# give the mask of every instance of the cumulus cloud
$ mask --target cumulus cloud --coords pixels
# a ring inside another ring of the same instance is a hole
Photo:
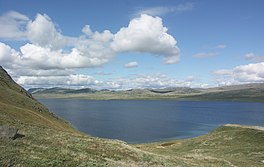
[[[69,85],[72,86],[92,86],[97,84],[101,82],[97,80],[90,76],[79,74],[75,74],[77,75],[61,76],[20,76],[17,80],[18,83],[22,85],[26,85],[28,87],[40,87],[61,86],[65,86]]]
[[[124,65],[125,68],[133,68],[138,67],[138,62],[134,61],[130,62]]]
[[[24,15],[17,14],[16,18],[28,20],[26,34],[30,42],[20,47],[20,50],[16,51],[2,42],[0,46],[0,59],[8,68],[17,68],[17,66],[25,66],[30,67],[33,69],[52,69],[75,68],[86,68],[100,66],[110,61],[112,57],[121,52],[144,52],[164,56],[166,63],[176,63],[179,59],[179,50],[176,45],[176,41],[172,36],[167,33],[167,28],[163,26],[161,18],[144,15],[138,18],[131,20],[128,27],[121,28],[116,34],[112,34],[109,30],[105,30],[102,32],[92,31],[89,25],[85,25],[82,31],[84,35],[77,37],[70,37],[62,35],[61,31],[57,28],[50,18],[45,14],[37,14],[35,20],[31,21],[27,19]]]
[[[2,65],[6,68],[17,68],[17,63],[14,62],[16,59],[20,57],[20,53],[18,52],[14,49],[13,49],[9,46],[1,42],[0,43],[0,59],[1,65]]]
[[[26,30],[26,26],[29,19],[28,17],[18,12],[12,11],[10,11],[0,16],[0,38],[7,40],[17,39],[16,40],[26,39],[27,35]]]
[[[193,55],[193,57],[198,58],[205,58],[212,57],[218,55],[218,53],[212,52],[205,52],[201,53],[198,53]]]
[[[262,63],[256,63],[252,64],[242,65],[236,67],[232,69],[225,69],[214,71],[214,75],[215,74],[219,76],[224,78],[221,79],[226,81],[224,82],[235,83],[240,83],[259,82],[263,82],[264,80],[264,62],[260,62]]]
[[[124,90],[142,88],[156,88],[179,87],[187,87],[191,86],[196,87],[201,87],[202,85],[195,83],[194,77],[188,77],[184,80],[178,80],[170,78],[167,75],[159,73],[153,74],[143,74],[132,76],[112,79],[108,81],[97,80],[97,79],[91,76],[82,74],[74,74],[66,75],[57,73],[58,75],[55,74],[45,75],[45,71],[38,76],[36,75],[26,75],[18,76],[14,79],[19,83],[27,88],[38,87],[53,87],[57,86],[64,87],[76,87],[74,88],[88,87],[96,89],[107,89]],[[47,71],[48,73],[53,71]]]
[[[136,75],[133,77],[129,77],[117,78],[113,81],[109,81],[108,83],[110,86],[110,83],[117,86],[118,84],[118,89],[124,89],[122,90],[141,88],[161,88],[176,87],[180,87],[199,86],[195,83],[193,77],[191,80],[188,76],[185,80],[178,80],[170,78],[167,75],[159,73],[155,73],[157,74],[146,74]]]
[[[119,52],[136,52],[151,53],[157,55],[164,56],[165,60],[165,63],[170,64],[175,63],[179,61],[179,53],[180,53],[179,49],[176,45],[176,40],[172,36],[167,33],[168,29],[163,26],[162,19],[159,17],[154,17],[144,14],[143,14],[138,18],[136,18],[130,21],[128,27],[123,27],[114,35],[114,39],[111,45],[114,51]]]
[[[85,25],[82,29],[83,35],[76,37],[65,36],[59,28],[47,14],[37,14],[35,18],[31,20],[26,16],[17,12],[10,12],[0,16],[0,38],[5,38],[15,40],[22,38],[29,42],[15,49],[0,41],[0,59],[1,65],[8,69],[20,84],[27,85],[41,84],[42,82],[47,85],[51,84],[58,85],[67,83],[76,85],[93,83],[99,85],[107,87],[120,87],[120,83],[106,82],[102,83],[87,76],[82,76],[75,73],[75,70],[79,68],[89,68],[101,66],[107,63],[117,54],[125,52],[137,52],[148,53],[164,57],[166,63],[170,64],[179,61],[179,48],[176,46],[177,42],[168,32],[167,28],[163,26],[162,19],[158,17],[154,17],[144,14],[137,18],[131,20],[128,27],[122,27],[115,35],[107,29],[101,32],[93,31],[89,25]],[[126,65],[132,67],[138,64],[134,62]]]
[[[154,16],[159,16],[164,15],[170,13],[180,13],[193,10],[194,6],[194,4],[192,3],[184,3],[186,4],[182,4],[175,6],[166,7],[162,6],[154,7],[143,9],[140,10],[136,12],[136,15],[146,14]]]
[[[92,36],[93,33],[90,27],[90,25],[85,25],[82,30],[83,33],[88,36]]]
[[[247,53],[245,56],[246,60],[257,62],[264,62],[264,56],[260,56],[256,55],[253,53]]]
[[[27,34],[28,38],[32,43],[42,47],[47,47],[53,49],[60,49],[64,47],[67,43],[67,38],[62,35],[55,26],[51,19],[45,14],[41,15],[42,14],[37,14],[35,20],[31,21],[28,22],[27,27]]]

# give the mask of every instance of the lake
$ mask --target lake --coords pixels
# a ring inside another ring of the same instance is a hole
[[[79,130],[93,136],[112,139],[119,139],[131,143],[141,143],[159,141],[163,140],[178,139],[194,137],[205,134],[219,126],[226,123],[249,125],[255,125],[264,126],[264,103],[248,102],[216,102],[194,101],[157,100],[94,100],[72,99],[37,99],[49,108],[51,112],[68,121]]]

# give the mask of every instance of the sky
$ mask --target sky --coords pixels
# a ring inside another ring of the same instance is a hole
[[[154,0],[150,1],[140,0],[96,0],[56,1],[46,0],[38,1],[22,0],[18,1],[12,0],[6,1],[0,0],[0,65],[4,67],[16,81],[25,88],[50,87],[84,88],[124,90],[125,89],[144,88],[189,87],[198,88],[264,82],[264,0],[195,0],[191,1],[179,0]]]

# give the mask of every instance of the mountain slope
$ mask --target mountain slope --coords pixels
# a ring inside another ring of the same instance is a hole
[[[28,93],[25,89],[21,87],[16,83],[13,80],[4,69],[0,65],[0,106],[1,104],[0,113],[0,124],[8,124],[19,127],[25,124],[30,124],[48,127],[51,127],[57,129],[69,131],[74,131],[74,129],[69,126],[66,122],[53,116],[53,114],[48,111],[48,109],[32,97],[30,93]]]

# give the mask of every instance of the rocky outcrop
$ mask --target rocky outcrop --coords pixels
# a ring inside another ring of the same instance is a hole
[[[17,135],[18,129],[6,126],[7,125],[2,125],[4,126],[0,126],[0,138],[4,138],[15,139]]]

